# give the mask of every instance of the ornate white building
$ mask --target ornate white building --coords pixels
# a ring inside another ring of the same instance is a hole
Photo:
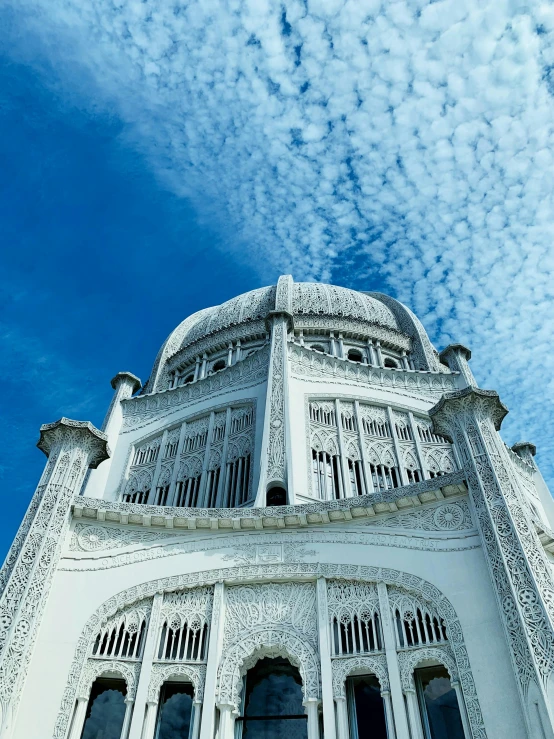
[[[274,286],[255,290],[185,319],[164,342],[146,386],[128,372],[113,378],[114,395],[101,432],[88,423],[64,419],[42,427],[38,447],[49,457],[45,470],[3,568],[0,587],[0,695],[2,739],[215,739],[457,739],[554,739],[554,502],[533,460],[534,446],[525,442],[508,449],[497,432],[507,411],[494,391],[478,389],[468,365],[470,351],[456,344],[437,354],[418,319],[404,306],[388,296],[314,283],[296,283],[286,275]]]

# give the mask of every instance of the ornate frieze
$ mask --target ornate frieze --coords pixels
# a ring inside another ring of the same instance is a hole
[[[395,369],[378,369],[363,364],[350,362],[313,351],[297,344],[289,344],[288,349],[290,365],[292,374],[298,377],[328,383],[352,384],[357,386],[364,384],[391,390],[395,393],[426,400],[435,401],[446,392],[455,390],[458,386],[457,375],[444,374],[419,371],[414,372]]]
[[[225,370],[206,377],[191,384],[151,395],[141,396],[123,401],[122,406],[124,419],[122,432],[137,428],[156,419],[163,418],[182,406],[193,403],[208,397],[216,397],[236,387],[250,387],[266,380],[269,362],[269,348],[265,347],[253,353],[243,360]]]
[[[372,527],[432,531],[451,532],[472,530],[474,526],[467,501],[459,500],[420,510],[373,520],[366,523],[364,527]]]

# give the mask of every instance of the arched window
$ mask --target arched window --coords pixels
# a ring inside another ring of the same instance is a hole
[[[125,680],[120,679],[97,678],[93,684],[90,694],[83,731],[80,739],[120,739],[126,709],[125,698],[127,692]]]
[[[227,463],[226,468],[226,472],[223,507],[235,508],[242,505],[248,501],[249,497],[251,457],[249,452]]]
[[[307,739],[307,716],[304,709],[301,681],[298,669],[282,658],[264,658],[248,671],[245,680],[241,710],[241,715],[237,718],[238,728],[242,730],[242,739]]]
[[[183,385],[189,384],[193,382],[194,380],[194,373],[191,373],[187,375],[182,382]]]
[[[374,490],[378,492],[389,489],[395,488],[399,486],[399,476],[396,468],[380,464],[379,465],[371,464],[370,467]]]
[[[220,359],[213,364],[212,370],[214,373],[224,369],[226,366],[226,362],[224,359]]]
[[[353,460],[349,458],[347,461],[348,463],[348,467],[351,490],[353,496],[366,494],[363,473],[362,464],[360,460]]]
[[[384,705],[379,683],[376,677],[372,675],[350,677],[346,684],[346,688],[351,729],[353,735],[352,739],[366,739],[369,727],[371,739],[387,739],[388,735],[387,730]]]
[[[198,497],[201,478],[201,473],[196,476],[189,476],[177,481],[176,486],[175,499],[173,505],[179,507],[196,507],[198,504]]]
[[[386,357],[384,361],[384,367],[387,368],[393,368],[397,369],[398,365],[397,361],[389,357]]]
[[[361,351],[357,349],[350,349],[348,352],[347,356],[348,360],[359,363],[363,362],[363,355]]]
[[[416,669],[414,674],[425,738],[430,739],[464,739],[464,733],[456,691],[453,687],[447,670],[442,666],[436,666]]]
[[[163,622],[161,631],[158,655],[158,660],[181,661],[203,661],[206,656],[207,646],[208,624],[196,615],[187,622],[186,618],[178,615],[174,615]]]
[[[167,682],[161,687],[155,739],[173,739],[180,738],[187,739],[189,735],[194,692],[192,684],[181,682]]]
[[[283,486],[279,485],[274,485],[267,490],[266,497],[266,504],[268,507],[275,506],[281,506],[287,504],[287,491]]]
[[[313,344],[309,347],[313,350],[321,353],[325,353],[325,349],[322,345],[318,344]]]

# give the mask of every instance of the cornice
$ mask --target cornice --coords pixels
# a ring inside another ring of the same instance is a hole
[[[375,517],[379,514],[410,510],[432,501],[441,500],[468,492],[462,470],[441,477],[371,495],[326,502],[320,501],[301,505],[264,508],[218,509],[180,508],[113,502],[76,496],[72,506],[74,518],[174,529],[246,530],[300,528]]]
[[[108,438],[106,434],[98,429],[88,421],[76,421],[63,417],[54,422],[40,426],[40,437],[36,446],[48,456],[55,447],[64,442],[71,444],[81,444],[89,451],[90,455],[88,466],[95,469],[100,463],[110,457],[110,450],[107,442]]]

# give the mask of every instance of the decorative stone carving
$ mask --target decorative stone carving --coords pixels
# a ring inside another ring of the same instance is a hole
[[[370,521],[365,524],[365,527],[396,528],[429,531],[455,531],[470,530],[474,528],[468,504],[464,499],[408,513],[391,516]]]
[[[53,463],[48,465],[48,477],[43,475],[41,483],[35,494],[37,501],[30,504],[35,513],[24,538],[18,545],[19,551],[17,561],[13,563],[0,598],[0,702],[3,708],[0,732],[7,731],[18,703],[42,614],[69,524],[70,504],[75,493],[79,490],[88,467],[96,467],[109,456],[106,436],[87,422],[79,422],[63,418],[54,423],[42,425],[38,447],[52,457]]]
[[[224,650],[237,639],[241,639],[250,631],[269,625],[283,627],[303,637],[315,648],[317,644],[317,623],[315,605],[316,597],[314,583],[268,583],[253,585],[233,586],[227,590],[224,636]]]
[[[400,651],[398,655],[402,687],[404,691],[415,690],[414,674],[414,670],[423,660],[435,660],[443,665],[447,669],[451,679],[453,682],[459,680],[458,668],[452,651],[448,645],[444,644],[439,646],[421,647],[408,650]]]
[[[286,317],[276,317],[273,322],[272,333],[272,344],[270,373],[269,424],[267,454],[267,468],[266,479],[267,483],[274,482],[285,482],[286,468],[285,443],[285,400],[284,389],[285,377],[284,356],[286,337]]]
[[[269,564],[295,561],[299,561],[311,556],[316,556],[316,550],[306,549],[302,542],[284,542],[279,542],[263,544],[244,544],[233,547],[233,552],[224,556],[223,561],[233,561],[237,564]]]
[[[188,678],[194,689],[194,700],[201,702],[203,698],[206,670],[206,665],[195,665],[182,663],[168,664],[155,663],[152,668],[151,676],[148,691],[148,703],[158,703],[159,699],[160,690],[164,682],[172,680],[176,678],[182,679],[183,677]]]
[[[374,655],[359,655],[351,657],[332,660],[333,686],[333,694],[334,698],[346,698],[345,682],[347,677],[357,671],[362,671],[373,674],[377,677],[382,692],[390,690],[389,680],[385,654],[376,654]]]
[[[320,681],[319,658],[316,651],[308,642],[289,630],[281,627],[261,627],[256,631],[250,631],[238,642],[233,643],[223,655],[218,675],[218,703],[230,704],[234,706],[235,710],[239,709],[243,675],[261,658],[280,656],[290,660],[300,671],[304,700],[318,700],[320,693]]]
[[[464,466],[476,512],[482,538],[518,677],[524,708],[528,688],[536,674],[544,692],[554,668],[554,589],[551,570],[523,500],[524,494],[517,489],[505,447],[496,433],[507,411],[495,392],[469,388],[445,396],[430,412],[439,433],[453,437]],[[543,691],[545,703],[549,700]]]
[[[342,384],[350,382],[355,385],[364,384],[381,387],[412,398],[416,397],[426,400],[435,401],[445,393],[457,389],[457,376],[435,373],[413,372],[401,370],[379,369],[362,364],[350,362],[309,350],[297,344],[289,344],[288,351],[292,374],[299,377],[306,377],[313,381],[321,380],[328,384],[336,382]]]
[[[205,398],[209,396],[214,398],[237,386],[250,387],[266,380],[269,361],[269,348],[265,347],[253,353],[243,360],[221,372],[215,373],[193,383],[150,396],[140,396],[126,400],[122,402],[124,430],[131,430],[168,415],[180,407]]]
[[[140,663],[136,663],[119,660],[101,660],[89,659],[85,665],[77,693],[78,697],[88,698],[92,685],[97,678],[102,676],[113,677],[120,677],[124,679],[126,683],[127,691],[126,698],[130,700],[134,700],[140,671]]]
[[[209,585],[219,581],[238,582],[242,580],[275,582],[301,578],[314,580],[318,577],[375,582],[384,582],[416,593],[432,604],[448,625],[450,645],[455,657],[474,739],[487,739],[461,627],[454,610],[447,598],[433,585],[413,575],[386,568],[369,567],[358,565],[332,565],[313,563],[254,565],[163,578],[122,591],[100,606],[88,621],[78,642],[52,739],[64,739],[67,726],[74,706],[76,690],[92,634],[96,632],[99,624],[120,609],[157,592],[179,588]],[[225,674],[230,677],[234,687],[226,697],[233,702],[238,698],[240,687],[240,672],[250,666],[249,659],[257,660],[262,656],[281,655],[291,659],[300,668],[301,658],[305,666],[300,670],[305,685],[318,697],[319,690],[318,661],[309,648],[309,641],[305,639],[297,643],[286,638],[291,632],[269,627],[263,628],[244,648],[229,656]],[[293,651],[300,651],[300,657],[293,655]]]

